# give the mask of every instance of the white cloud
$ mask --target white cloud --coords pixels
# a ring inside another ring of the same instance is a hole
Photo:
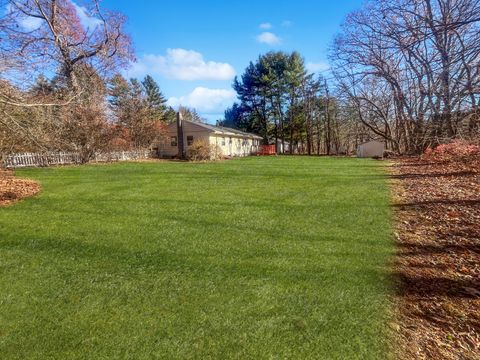
[[[33,31],[39,28],[42,24],[43,20],[38,18],[28,16],[21,14],[24,16],[19,16],[18,20],[17,21],[20,26],[26,31]],[[14,9],[11,4],[7,4],[6,8],[5,9],[5,15],[6,15],[10,13],[15,10]]]
[[[261,23],[259,26],[260,30],[261,29],[267,30],[272,28],[273,27],[272,24],[267,22],[268,23]]]
[[[330,69],[330,68],[329,64],[322,62],[315,63],[311,62],[307,62],[309,63],[306,63],[306,69],[310,72],[314,73],[318,72],[322,72]]]
[[[130,68],[129,66],[128,70],[124,71],[125,76],[129,77],[130,78],[138,78],[143,77],[148,74],[152,74],[157,73],[151,70],[151,67],[150,70],[148,66],[146,63],[142,58],[135,62],[130,63]]]
[[[72,1],[73,6],[74,6],[81,23],[86,29],[94,30],[98,25],[99,27],[102,23],[103,22],[99,19],[94,17],[89,16],[89,12],[88,11],[84,6],[80,6],[76,4],[76,3]]]
[[[275,33],[268,32],[264,32],[259,35],[256,38],[258,42],[263,43],[270,45],[276,45],[281,43],[281,38],[274,34]]]
[[[139,59],[137,63],[132,64],[132,68],[127,72],[131,76],[141,76],[147,74],[158,74],[170,79],[185,80],[231,80],[235,75],[235,70],[230,64],[211,61],[205,61],[202,55],[198,52],[192,50],[178,49],[167,49],[167,55],[156,55],[152,54],[146,55]]]
[[[289,27],[293,26],[293,22],[289,20],[284,20],[281,25],[283,26],[281,27]]]
[[[21,18],[18,22],[19,24],[24,30],[29,31],[33,31],[39,28],[42,24],[43,20],[41,19],[28,16]]]
[[[221,113],[229,106],[231,106],[236,96],[235,91],[228,89],[213,89],[202,87],[197,87],[190,93],[184,96],[178,97],[172,97],[168,99],[168,104],[173,107],[177,107],[181,105],[194,108],[201,113],[210,114],[217,114]]]

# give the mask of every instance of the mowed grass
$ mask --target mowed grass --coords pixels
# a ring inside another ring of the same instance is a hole
[[[40,180],[43,189],[40,195],[0,210],[0,359],[385,359],[389,353],[387,329],[391,283],[388,273],[393,247],[391,238],[389,197],[382,163],[371,160],[309,157],[253,157],[223,162],[203,164],[171,162],[151,162],[20,170],[17,175]]]

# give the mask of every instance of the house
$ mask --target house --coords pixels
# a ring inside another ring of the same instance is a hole
[[[360,144],[357,149],[357,157],[365,158],[368,157],[383,157],[385,146],[384,142],[376,140],[373,140]]]
[[[207,141],[218,148],[223,156],[247,156],[256,153],[263,138],[255,134],[243,132],[235,129],[210,125],[181,119],[180,114],[177,114],[177,121],[167,126],[166,135],[159,146],[158,151],[160,157],[177,157],[184,158],[189,146],[196,140],[202,140]]]

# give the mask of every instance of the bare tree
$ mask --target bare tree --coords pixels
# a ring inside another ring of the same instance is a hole
[[[79,7],[69,0],[0,0],[1,13],[0,18],[0,81],[9,86],[0,86],[0,135],[13,132],[38,150],[46,150],[63,146],[70,147],[75,136],[63,130],[68,128],[73,132],[75,119],[78,121],[77,131],[88,117],[90,125],[95,122],[102,123],[105,118],[105,92],[97,92],[106,77],[134,59],[130,38],[124,32],[125,17],[121,14],[101,9],[99,0],[89,0],[84,7]],[[50,74],[53,91],[41,94],[30,89],[35,88],[37,77],[42,74]],[[88,24],[80,20],[79,12],[83,12],[82,18],[88,18]],[[85,119],[80,116],[77,109],[84,109]],[[93,114],[99,117],[93,122]],[[92,83],[100,85],[92,88]]]
[[[478,116],[468,116],[479,111],[480,77],[479,69],[480,57],[480,2],[476,0],[378,0],[369,2],[362,10],[350,14],[336,40],[332,56],[334,72],[342,90],[352,98],[362,122],[376,134],[384,138],[400,151],[419,152],[427,146],[460,136],[474,136],[478,134]],[[466,133],[463,129],[467,117],[469,121]]]
[[[70,0],[0,0],[0,8],[8,9],[0,21],[0,36],[3,40],[0,50],[1,57],[10,59],[10,69],[18,75],[19,70],[30,69],[29,73],[46,72],[47,68],[54,71],[59,75],[65,76],[73,90],[79,90],[76,71],[80,71],[76,64],[90,64],[99,74],[103,75],[124,65],[133,58],[130,38],[124,33],[123,29],[125,18],[122,14],[101,10],[98,0],[89,1],[88,7],[81,9],[90,20],[88,26],[82,23],[78,14],[78,10]]]

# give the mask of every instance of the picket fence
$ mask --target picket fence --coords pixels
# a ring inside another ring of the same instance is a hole
[[[82,158],[79,153],[63,152],[52,152],[48,153],[18,153],[7,156],[4,165],[8,168],[35,167],[44,167],[54,165],[59,165],[78,164],[82,162]],[[152,153],[148,150],[138,150],[136,151],[120,151],[96,153],[90,162],[108,162],[134,160],[152,158]]]
[[[134,151],[124,151],[108,152],[96,153],[92,161],[95,162],[104,162],[121,161],[136,160],[152,158],[154,156],[150,150],[136,150]]]

